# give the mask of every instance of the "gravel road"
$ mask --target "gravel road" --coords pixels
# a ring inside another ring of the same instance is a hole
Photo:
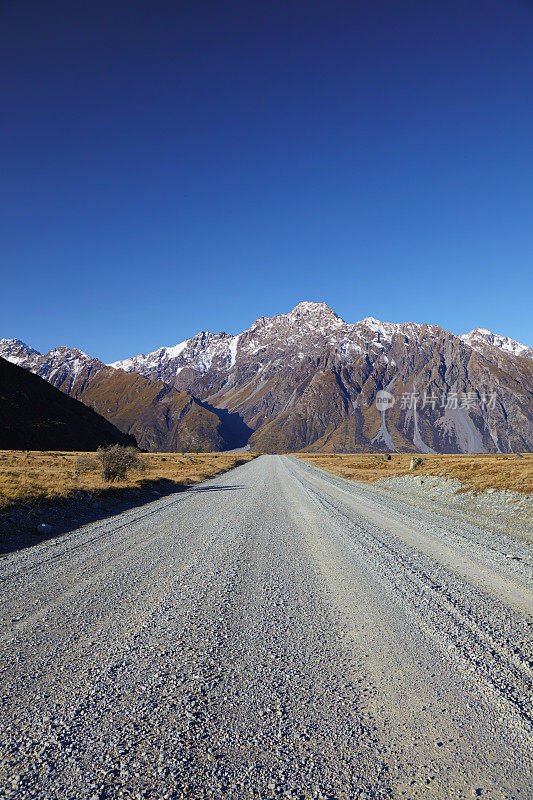
[[[527,542],[480,528],[469,518],[419,508],[373,487],[355,485],[286,456],[264,456],[192,489],[1,558],[0,655],[0,798],[259,798],[278,797],[301,798],[532,798],[531,615],[533,610]]]

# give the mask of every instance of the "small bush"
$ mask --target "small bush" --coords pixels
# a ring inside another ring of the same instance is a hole
[[[117,444],[110,446],[104,448],[100,447],[97,452],[97,457],[101,464],[102,473],[103,477],[106,482],[112,482],[125,479],[129,470],[143,471],[145,468],[144,462],[140,459],[138,452],[132,447],[125,447]]]

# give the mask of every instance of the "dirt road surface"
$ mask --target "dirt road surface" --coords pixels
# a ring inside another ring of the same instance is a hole
[[[531,625],[533,605],[527,543],[485,530],[465,518],[414,507],[367,486],[352,484],[286,456],[263,456],[216,479],[2,558],[0,565],[1,628],[0,633],[0,798],[157,798],[422,798],[430,800],[533,798],[531,743]]]

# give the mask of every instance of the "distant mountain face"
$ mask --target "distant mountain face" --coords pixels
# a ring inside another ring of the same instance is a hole
[[[238,335],[202,333],[173,347],[117,362],[112,366],[162,380],[239,415],[254,430],[249,446],[268,451],[309,450],[432,450],[447,452],[530,450],[533,445],[532,387],[533,349],[482,329],[458,337],[434,325],[384,323],[370,317],[353,324],[346,323],[324,303],[302,302],[288,314],[258,319],[248,330]],[[395,398],[394,406],[382,414],[374,404],[377,390],[388,390]],[[416,409],[412,396],[418,394]]]
[[[135,439],[121,432],[107,420],[85,405],[59,391],[44,380],[25,369],[0,357],[0,449],[59,450],[89,451],[112,444],[135,445]]]
[[[261,318],[239,335],[203,332],[182,343],[106,365],[121,374],[125,372],[187,392],[216,413],[226,410],[251,433],[248,443],[254,449],[272,452],[301,451],[414,451],[461,452],[528,451],[533,449],[533,349],[480,328],[458,337],[434,325],[384,323],[370,317],[352,324],[344,321],[324,303],[301,302],[289,314]],[[71,393],[80,377],[81,352],[60,347],[43,357],[16,340],[0,341],[0,354],[25,365]],[[376,395],[381,389],[392,394],[393,404],[386,408],[376,406]]]

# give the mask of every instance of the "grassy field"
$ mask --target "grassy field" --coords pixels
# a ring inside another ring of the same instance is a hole
[[[104,482],[95,453],[22,451],[0,450],[0,510],[23,503],[37,505],[44,502],[65,500],[79,492],[91,492],[96,496],[103,493],[118,492],[123,488],[142,487],[163,480],[171,482],[177,486],[186,486],[213,476],[252,459],[254,455],[249,453],[229,454],[223,453],[189,454],[169,453],[139,454],[145,469],[141,472],[130,472],[126,480],[109,483]],[[79,470],[80,462],[84,462],[83,469]]]
[[[232,454],[220,453],[194,454],[167,453],[139,454],[145,469],[141,472],[130,472],[127,479],[110,484],[104,481],[94,453],[22,451],[0,450],[0,509],[20,504],[37,505],[44,501],[65,500],[79,492],[92,492],[95,496],[128,488],[141,488],[163,480],[179,486],[187,486],[218,474],[253,459],[255,454],[245,453]],[[373,482],[383,477],[413,474],[439,475],[460,479],[464,490],[508,489],[525,493],[533,493],[533,454],[524,454],[522,458],[511,455],[423,455],[423,465],[414,472],[408,470],[412,454],[391,454],[390,461],[380,454],[296,454],[296,457],[345,478],[363,482]],[[80,461],[85,462],[79,470]]]
[[[342,477],[361,482],[373,482],[381,478],[411,474],[419,474],[436,475],[459,479],[464,490],[484,491],[489,488],[500,489],[507,489],[528,494],[533,492],[533,454],[524,454],[521,459],[512,454],[422,455],[423,465],[413,472],[408,469],[413,454],[392,454],[389,461],[381,454],[295,454],[298,458]]]

